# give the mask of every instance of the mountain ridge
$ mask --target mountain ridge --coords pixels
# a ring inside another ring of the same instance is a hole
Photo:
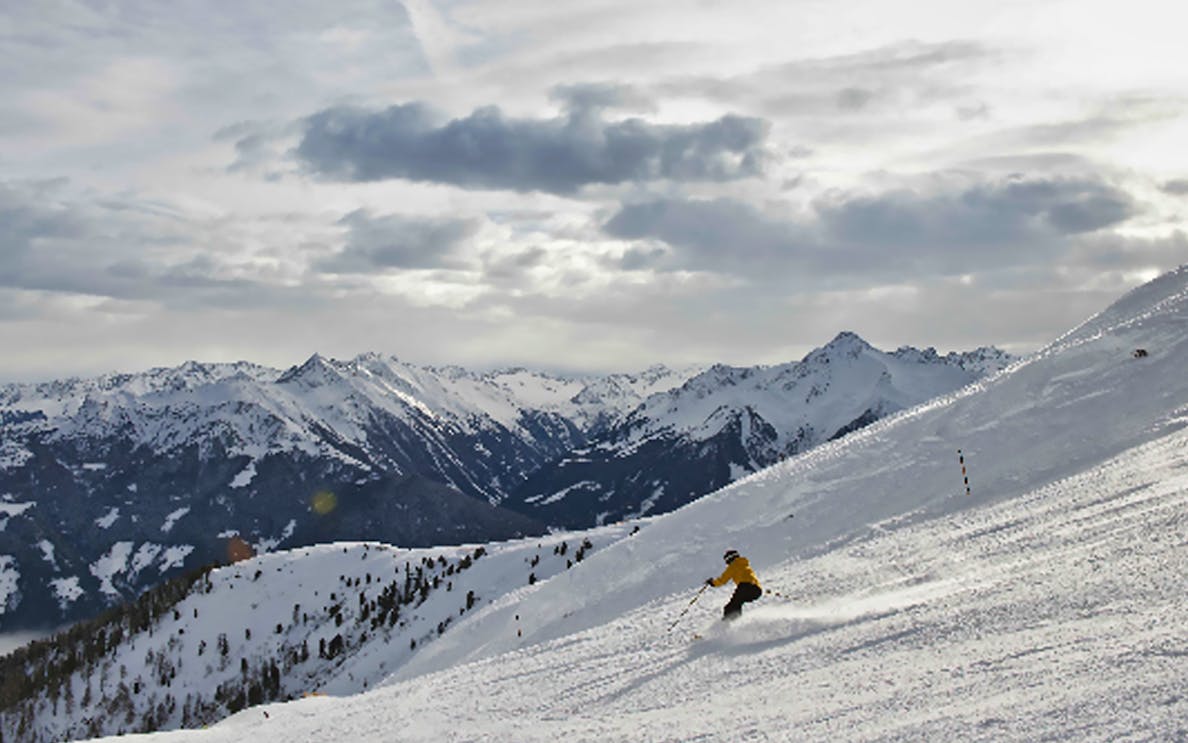
[[[341,361],[315,354],[284,371],[244,362],[206,365],[195,362],[144,372],[0,387],[0,554],[10,555],[12,588],[0,599],[0,625],[7,629],[50,625],[95,614],[113,601],[128,599],[179,570],[225,558],[227,535],[236,535],[258,552],[326,540],[377,539],[412,547],[439,544],[445,536],[469,542],[543,533],[547,527],[661,513],[791,452],[770,442],[781,436],[754,407],[727,402],[714,426],[730,430],[703,450],[664,443],[651,453],[676,470],[685,459],[696,463],[664,486],[682,497],[667,499],[640,491],[608,508],[570,482],[535,499],[519,490],[531,478],[621,430],[636,412],[693,382],[705,394],[770,374],[767,367],[674,370],[658,365],[636,374],[566,376],[514,368],[475,372],[457,366],[425,367],[372,353]],[[830,432],[873,420],[892,409],[890,405],[831,423]],[[916,373],[944,362],[932,352],[920,351]],[[418,510],[436,514],[437,520],[401,517]],[[323,493],[334,493],[333,507],[323,512]],[[45,560],[43,543],[51,545],[56,559]],[[925,384],[916,397],[938,391]],[[566,487],[572,495],[547,500]],[[966,380],[953,378],[944,389]]]

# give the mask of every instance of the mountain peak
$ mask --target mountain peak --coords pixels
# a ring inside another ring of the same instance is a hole
[[[871,346],[857,334],[852,331],[845,330],[838,333],[826,346],[828,348],[844,348],[855,347],[870,348]]]
[[[277,383],[281,384],[299,381],[316,386],[327,382],[340,376],[333,363],[315,352],[300,366],[292,367],[277,379]]]
[[[854,332],[846,330],[838,333],[833,339],[823,346],[809,353],[802,361],[810,361],[827,362],[827,359],[847,356],[856,357],[867,351],[875,350],[871,345]]]

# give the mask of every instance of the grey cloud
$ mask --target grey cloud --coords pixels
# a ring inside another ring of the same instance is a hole
[[[607,109],[622,109],[652,111],[656,105],[640,89],[626,84],[602,82],[603,83],[586,83],[556,86],[550,90],[550,99],[560,103],[565,111],[574,112],[586,112]]]
[[[1104,182],[1085,178],[1051,179],[1015,177],[954,187],[951,183],[931,184],[931,192],[900,189],[873,194],[835,192],[814,202],[812,213],[802,217],[773,214],[730,199],[705,200],[671,199],[625,205],[602,225],[611,237],[641,241],[620,260],[622,269],[707,270],[759,278],[803,275],[821,278],[958,273],[981,268],[1048,261],[1073,249],[1073,239],[1120,224],[1138,212],[1138,206],[1125,192]],[[671,251],[656,250],[655,242],[666,244]]]
[[[1165,182],[1161,186],[1161,190],[1167,193],[1175,195],[1188,195],[1188,179],[1174,179]]]
[[[955,81],[960,73],[972,67],[991,63],[1001,55],[999,51],[981,44],[963,41],[936,43],[907,42],[875,48],[852,54],[800,60],[765,68],[749,74],[730,77],[694,76],[671,80],[655,87],[656,93],[680,96],[699,96],[736,105],[747,102],[782,116],[832,116],[839,110],[852,112],[864,109],[877,102],[911,102],[963,97],[967,92],[965,85]]]
[[[749,273],[787,262],[803,253],[813,242],[803,227],[790,221],[770,217],[751,206],[731,199],[700,200],[668,199],[624,206],[604,224],[604,231],[612,237],[631,240],[658,240],[675,248],[673,252],[658,250],[654,247],[638,247],[628,251],[621,261],[622,268],[634,270],[646,267],[674,269],[686,268],[734,273]]]
[[[1077,174],[1092,177],[1102,169],[1100,163],[1082,155],[1069,152],[1050,151],[1046,152],[1031,152],[984,156],[961,161],[956,164],[957,169],[980,172],[1000,173],[1006,175],[1024,172],[1053,172],[1068,175]]]
[[[611,122],[589,113],[546,119],[508,118],[495,106],[478,109],[468,116],[441,123],[425,105],[411,102],[375,112],[356,108],[330,108],[307,118],[296,156],[311,172],[327,178],[350,181],[373,181],[395,178],[453,184],[461,187],[570,194],[588,185],[669,179],[685,181],[725,181],[759,174],[765,154],[763,147],[769,127],[764,120],[731,115],[709,122],[687,125],[659,125],[635,118]]]
[[[0,183],[0,288],[150,302],[179,306],[227,306],[233,303],[264,303],[275,301],[277,292],[263,282],[237,277],[212,247],[222,238],[221,227],[180,215],[165,205],[128,196],[117,198],[75,198],[68,195],[67,183]]]
[[[839,109],[850,111],[857,111],[863,109],[875,97],[875,93],[866,89],[854,87],[849,87],[841,90],[837,95],[837,105]]]
[[[346,246],[342,251],[314,263],[313,270],[325,273],[369,273],[379,270],[410,268],[446,268],[459,266],[455,252],[479,231],[482,223],[476,219],[423,217],[395,214],[375,217],[362,209],[345,216],[340,223],[349,229]]]
[[[936,153],[971,158],[982,157],[988,152],[1023,152],[1050,149],[1066,153],[1079,145],[1107,142],[1141,127],[1179,117],[1184,109],[1183,103],[1175,100],[1154,100],[1136,95],[1124,96],[1113,96],[1096,101],[1097,110],[1093,114],[1079,118],[1008,127],[973,137],[956,146]]]
[[[0,182],[0,245],[4,249],[0,253],[0,270],[18,260],[28,252],[36,241],[51,238],[75,236],[82,230],[81,220],[78,215],[54,201],[46,188],[29,183],[24,191]]]
[[[842,55],[804,63],[793,63],[788,69],[815,69],[847,74],[862,73],[874,73],[878,74],[899,73],[914,74],[919,70],[963,63],[993,61],[1001,53],[978,42],[959,40],[950,41],[931,43],[910,41],[884,46],[848,55]]]
[[[663,247],[656,245],[636,245],[629,248],[618,261],[617,267],[627,271],[633,271],[654,268],[662,265],[670,252]]]
[[[988,104],[982,101],[976,103],[957,106],[955,112],[959,120],[966,121],[984,120],[990,118],[990,108]]]
[[[829,233],[842,241],[863,245],[914,246],[1003,246],[1011,241],[1032,240],[1090,232],[1123,222],[1138,211],[1128,194],[1106,183],[1087,179],[1035,179],[1009,178],[1003,181],[977,184],[956,193],[921,194],[910,190],[899,190],[870,196],[845,194],[820,200],[816,208]]]
[[[535,267],[543,264],[548,256],[548,251],[537,245],[509,252],[503,251],[497,252],[493,251],[483,256],[483,280],[505,286],[522,286],[527,283],[526,272]]]

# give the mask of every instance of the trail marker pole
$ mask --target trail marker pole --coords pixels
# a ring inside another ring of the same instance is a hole
[[[709,586],[704,584],[685,608],[678,616],[674,622],[668,628],[667,632],[671,632],[683,617]]]
[[[971,495],[968,476],[967,477],[966,467],[963,454],[961,449],[958,449],[957,452],[959,456],[959,460],[966,489],[966,493],[967,497]]]

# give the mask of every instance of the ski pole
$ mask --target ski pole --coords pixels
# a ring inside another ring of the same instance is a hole
[[[709,586],[705,584],[701,588],[685,608],[678,616],[674,622],[670,626],[666,632],[670,632],[679,622],[692,606],[700,597]]]

